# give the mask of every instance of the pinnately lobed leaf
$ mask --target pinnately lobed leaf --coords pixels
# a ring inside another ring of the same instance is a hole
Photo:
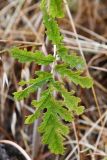
[[[57,71],[63,76],[64,76],[68,77],[71,81],[77,85],[79,85],[84,88],[88,88],[92,87],[93,83],[92,79],[86,76],[86,77],[81,76],[81,72],[79,71],[73,71],[69,69],[63,64],[59,65],[56,66],[56,71]]]
[[[48,82],[48,81],[52,79],[52,77],[51,73],[46,72],[42,71],[37,72],[36,73],[38,76],[38,78],[29,80],[30,81],[24,81],[20,82],[22,86],[26,84],[29,84],[29,86],[23,90],[16,92],[14,94],[15,99],[22,100],[24,98],[28,97],[30,93],[34,92],[35,91],[44,84]]]
[[[55,17],[62,18],[64,16],[63,7],[63,1],[61,0],[51,0],[49,6],[49,15],[55,18]]]
[[[62,103],[61,103],[54,99],[53,95],[52,94],[51,89],[50,91],[49,89],[44,92],[43,92],[41,97],[39,101],[34,101],[33,104],[34,106],[35,104],[37,109],[35,113],[27,117],[27,119],[25,121],[26,124],[32,123],[36,118],[37,120],[38,115],[40,115],[44,109],[46,109],[48,110],[44,113],[43,120],[39,128],[39,130],[42,134],[43,135],[42,138],[43,143],[48,144],[49,147],[53,153],[58,154],[63,154],[64,150],[63,142],[65,138],[63,137],[68,134],[69,130],[69,128],[62,123],[61,118],[65,120],[70,122],[72,121],[72,117],[70,112],[65,108],[62,107]]]
[[[63,145],[64,137],[68,134],[69,130],[69,128],[62,123],[61,119],[62,119],[68,122],[72,122],[73,120],[73,111],[77,114],[79,115],[82,114],[84,109],[83,106],[78,106],[79,101],[80,103],[80,98],[76,97],[71,95],[71,93],[67,92],[60,82],[51,81],[51,86],[50,88],[52,89],[48,89],[42,93],[41,97],[39,101],[33,101],[33,103],[32,103],[36,108],[36,109],[35,113],[27,117],[27,118],[25,121],[26,125],[27,124],[34,122],[42,113],[45,108],[46,110],[45,114],[44,112],[43,120],[39,128],[39,130],[42,134],[42,139],[43,143],[48,144],[48,146],[52,153],[59,154],[63,154],[65,149]],[[55,87],[58,92],[62,92],[61,93],[64,98],[64,101],[57,101],[53,96],[51,91],[55,89]],[[54,88],[52,88],[53,85]]]
[[[85,63],[83,59],[79,56],[77,56],[77,55],[73,53],[68,55],[68,50],[65,46],[64,48],[64,45],[60,45],[62,46],[58,46],[58,51],[57,52],[60,57],[61,57],[64,62],[67,62],[65,63],[69,65],[73,68],[80,69],[84,69],[85,65]]]
[[[48,39],[52,41],[53,44],[60,44],[60,43],[63,39],[63,37],[60,33],[60,31],[57,23],[55,19],[54,19],[46,13],[48,12],[46,11],[44,11],[43,17],[43,21],[45,26],[47,30],[46,32],[48,36]]]
[[[27,87],[20,91],[14,93],[14,97],[19,100],[21,100],[29,96],[31,93],[36,91],[40,86],[41,88],[44,84],[46,89],[42,92],[39,101],[33,99],[32,104],[35,108],[35,112],[31,115],[27,116],[25,123],[30,124],[40,117],[41,117],[42,121],[39,127],[39,131],[42,135],[42,143],[47,144],[52,153],[59,154],[63,154],[65,149],[64,144],[65,137],[69,134],[69,127],[62,122],[73,122],[75,114],[80,116],[84,111],[84,106],[80,106],[81,99],[75,96],[73,91],[69,92],[67,90],[65,87],[64,82],[57,81],[52,73],[45,71],[36,71],[37,78],[26,81],[23,80],[19,83],[22,87],[27,86]],[[82,72],[84,68],[85,64],[81,57],[80,57],[75,54],[70,54],[68,50],[64,45],[63,40],[63,36],[61,35],[59,27],[57,23],[56,18],[63,17],[63,7],[62,0],[41,0],[41,7],[43,15],[43,20],[48,38],[52,43],[52,44],[56,46],[56,53],[60,58],[60,63],[56,63],[53,69],[64,77],[66,77],[72,82],[84,88],[88,88],[92,87],[93,83],[91,78],[82,76]],[[53,62],[58,60],[54,57],[50,54],[46,56],[40,51],[36,51],[35,53],[26,50],[22,50],[16,47],[10,50],[14,58],[18,59],[21,63],[30,62],[34,62],[40,65],[48,65]],[[62,96],[60,100],[53,96],[54,91]],[[49,69],[50,71],[50,66]]]
[[[48,144],[49,148],[50,149],[52,153],[58,154],[62,154],[64,153],[64,149],[65,149],[63,145],[63,142],[65,138],[63,137],[69,133],[69,131],[68,127],[64,125],[59,121],[58,116],[54,115],[51,111],[49,111],[45,113],[43,118],[43,122],[41,124],[39,128],[40,133],[44,134],[43,135],[42,138],[42,142],[46,144]]]
[[[72,95],[73,93],[67,91],[60,82],[56,81],[51,84],[56,88],[57,91],[61,93],[63,98],[64,98],[64,103],[63,101],[64,106],[66,106],[69,112],[74,112],[78,115],[82,114],[84,111],[84,107],[83,106],[79,106],[80,101],[81,102],[80,98],[76,97],[77,96]],[[73,118],[73,113],[71,114],[72,116]]]
[[[63,1],[61,0],[50,0],[47,6],[47,0],[42,0],[41,3],[41,9],[44,10],[46,9],[47,10],[49,15],[54,18],[57,17],[58,18],[62,18],[64,16],[63,7]]]
[[[15,47],[11,49],[10,52],[11,54],[12,52],[13,57],[17,59],[21,62],[25,63],[26,62],[36,62],[37,64],[44,65],[48,65],[54,61],[56,59],[51,55],[45,56],[41,51],[37,51],[34,53],[26,50],[22,50],[16,47]]]

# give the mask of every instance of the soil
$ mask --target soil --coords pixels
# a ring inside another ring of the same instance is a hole
[[[26,160],[26,158],[14,147],[10,145],[6,144],[0,144],[0,160]]]

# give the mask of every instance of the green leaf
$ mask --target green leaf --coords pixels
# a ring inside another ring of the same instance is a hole
[[[51,107],[52,109],[51,109],[53,113],[55,113],[60,116],[60,118],[66,121],[70,122],[74,121],[73,120],[72,112],[68,111],[66,107],[65,109],[65,105],[62,101],[58,101],[51,97],[50,101]],[[55,109],[53,108],[52,108],[54,105]]]
[[[29,81],[21,80],[18,84],[21,86],[27,85],[31,84],[35,82],[35,79],[30,79]]]
[[[46,34],[48,35],[48,39],[52,41],[53,44],[60,44],[60,43],[63,39],[62,34],[61,36],[60,32],[57,22],[56,23],[55,19],[48,15],[46,11],[44,11],[43,14],[43,21],[46,28],[47,29]]]
[[[44,84],[48,82],[48,81],[52,79],[52,77],[51,73],[46,72],[42,71],[37,71],[39,72],[36,72],[38,76],[38,78],[29,80],[30,81],[23,81],[22,80],[21,85],[30,84],[28,87],[21,91],[15,92],[14,95],[15,99],[22,100],[24,98],[29,96],[29,94],[35,91]]]
[[[52,152],[56,154],[63,154],[64,150],[63,142],[64,140],[64,136],[66,136],[67,135],[69,131],[68,127],[63,124],[61,120],[62,119],[63,119],[70,122],[73,120],[72,117],[72,113],[69,111],[64,107],[62,102],[60,101],[55,100],[52,94],[52,90],[51,89],[47,89],[47,90],[43,92],[39,101],[33,101],[32,103],[36,108],[36,109],[35,113],[27,117],[26,121],[24,122],[28,124],[31,123],[44,111],[45,108],[46,110],[46,112],[44,114],[43,120],[39,128],[39,130],[42,134],[42,140],[44,144],[48,144],[48,146],[51,151]],[[56,140],[55,138],[56,136]]]
[[[76,108],[75,111],[77,115],[79,115],[83,114],[85,109],[84,106],[80,106]]]
[[[63,7],[62,3],[63,5],[63,1],[61,0],[50,0],[49,7],[49,12],[50,16],[55,17],[53,18],[57,17],[60,18],[64,16]]]
[[[42,52],[38,51],[36,51],[36,53],[31,52],[26,50],[22,50],[16,47],[13,48],[9,51],[12,53],[13,57],[17,59],[21,62],[25,63],[26,62],[35,62],[40,65],[48,65],[54,61],[56,59],[51,55],[45,56]]]
[[[65,138],[63,137],[69,133],[69,131],[68,127],[62,124],[56,115],[55,115],[50,111],[49,111],[45,113],[44,116],[43,121],[40,126],[39,129],[39,131],[43,134],[42,139],[43,143],[48,144],[49,148],[50,149],[52,153],[58,154],[62,154],[64,153],[64,149],[65,149],[63,145],[63,142]]]
[[[48,15],[49,15],[54,18],[56,17],[57,18],[62,18],[64,16],[63,7],[63,1],[61,0],[49,0],[49,3],[45,0],[42,0],[41,3],[41,8],[43,11],[46,10],[48,11]],[[48,5],[46,4],[48,3]]]
[[[61,107],[59,105],[56,109],[59,116],[60,115],[61,118],[68,122],[72,122],[74,120],[72,112],[69,112],[71,111],[66,109],[68,108]]]
[[[64,104],[68,109],[68,111],[64,111],[66,116],[66,114],[69,114],[67,112],[73,111],[74,112],[78,115],[82,114],[84,111],[84,107],[83,106],[79,106],[80,101],[81,102],[80,98],[77,97],[72,95],[74,93],[72,92],[68,92],[63,86],[60,82],[56,81],[55,83],[55,80],[52,84],[57,90],[57,91],[61,93],[64,99],[63,105]],[[72,114],[72,121],[73,119],[73,112]],[[68,119],[67,121],[69,121]]]
[[[47,90],[42,93],[42,97],[41,97],[40,101],[33,100],[32,103],[33,106],[37,108],[37,109],[34,114],[27,116],[26,121],[25,119],[25,124],[29,124],[34,122],[40,115],[42,110],[47,106],[44,105],[47,105],[47,99],[48,99],[50,94],[49,90]]]
[[[46,7],[46,0],[41,0],[41,5],[40,3],[41,9],[47,8]]]
[[[30,124],[34,122],[38,117],[39,119],[40,113],[41,112],[37,111],[33,114],[28,116],[27,117],[25,120],[25,124]]]
[[[60,46],[58,46],[58,51],[57,51],[59,55],[65,63],[69,65],[73,68],[82,69],[85,67],[85,63],[83,59],[79,56],[77,56],[77,55],[73,53],[68,55],[68,49],[66,48],[62,45]]]
[[[80,102],[80,98],[73,96],[70,95],[70,92],[65,91],[64,90],[62,94],[64,98],[64,100],[66,107],[68,107],[69,110],[74,111],[75,111],[77,115],[79,115],[83,113],[84,111],[84,107],[83,106],[79,106],[78,103]]]
[[[64,76],[68,77],[71,81],[77,85],[79,85],[84,88],[88,88],[92,87],[93,83],[92,78],[86,77],[81,76],[81,72],[79,71],[75,71],[75,72],[69,69],[67,69],[65,65],[61,64],[62,65],[57,65],[56,67],[56,71],[57,71],[63,76]]]
[[[35,112],[27,117],[25,121],[26,124],[30,124],[40,117],[42,121],[39,127],[39,131],[42,135],[42,140],[44,144],[47,144],[52,153],[59,154],[63,154],[65,149],[64,145],[64,141],[67,134],[69,134],[69,127],[63,122],[73,122],[75,114],[79,115],[84,112],[84,107],[79,105],[81,99],[75,96],[74,95],[74,91],[68,92],[65,88],[63,83],[58,82],[54,80],[56,78],[52,74],[44,71],[37,71],[36,74],[37,78],[26,81],[23,80],[18,84],[26,88],[22,90],[14,93],[14,97],[19,100],[28,97],[30,93],[34,92],[40,87],[45,84],[45,91],[41,93],[39,100],[32,100],[32,104],[35,108]],[[63,11],[63,0],[41,0],[41,7],[43,14],[43,21],[46,29],[46,33],[50,41],[52,41],[52,44],[56,45],[58,57],[62,58],[60,62],[56,63],[54,69],[59,72],[62,76],[66,76],[73,82],[77,85],[79,85],[83,87],[90,88],[93,83],[91,78],[81,76],[82,72],[80,71],[73,71],[69,69],[72,68],[75,70],[83,70],[85,62],[80,57],[75,54],[69,54],[68,49],[64,47],[63,41],[63,37],[60,32],[60,28],[58,26],[56,19],[64,16]],[[54,58],[51,54],[46,56],[40,51],[36,51],[35,53],[26,50],[22,50],[16,47],[10,50],[11,54],[12,52],[13,57],[24,63],[27,62],[34,62],[40,65],[48,65],[58,59]],[[54,97],[53,92],[56,90],[62,96],[60,100]]]

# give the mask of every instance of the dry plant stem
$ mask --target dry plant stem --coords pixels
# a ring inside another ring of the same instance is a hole
[[[79,50],[82,57],[84,61],[86,62],[84,55],[82,50],[81,45],[79,41],[78,35],[75,27],[72,15],[70,12],[67,1],[66,0],[62,0],[64,1],[67,13],[70,20],[71,25],[75,34],[75,35],[78,45]],[[101,113],[97,98],[94,87],[92,87],[92,91],[96,105],[96,106],[98,110],[99,117],[101,118]],[[87,64],[85,62],[86,65],[85,64],[86,68],[87,74],[89,77],[90,75]]]
[[[104,92],[107,93],[107,88],[105,88],[102,84],[101,85],[98,81],[94,80],[96,86]]]
[[[53,79],[54,77],[54,70],[56,62],[53,62],[51,72],[53,75]],[[56,57],[56,45],[54,45],[54,57]]]
[[[75,23],[80,21],[81,20],[81,16],[83,12],[84,8],[83,6],[83,2],[84,1],[80,0],[78,2],[78,10],[77,14],[75,18]]]
[[[101,117],[101,111],[99,106],[98,101],[94,87],[92,87],[92,91],[96,105],[98,111],[99,117],[100,119]],[[102,119],[101,121],[102,126],[103,124]]]
[[[80,149],[78,136],[76,128],[75,122],[72,122],[73,126],[73,128],[75,136],[78,146],[78,160],[82,159],[81,158],[80,153]]]
[[[78,157],[78,153],[77,155],[78,150],[77,153],[75,150],[74,155],[75,159],[79,158]],[[75,146],[75,144],[71,143],[70,143],[71,149],[72,150]],[[71,139],[68,135],[67,138],[70,142],[72,140]]]
[[[55,160],[59,160],[59,156],[60,155],[56,156]]]
[[[33,150],[32,153],[32,158],[33,160],[36,156],[37,157],[38,152],[40,144],[39,145],[40,141],[40,137],[38,132],[37,129],[40,123],[40,119],[39,119],[37,120],[36,120],[34,124],[33,134],[33,138],[32,145],[33,143],[32,150]],[[54,71],[55,66],[56,62],[53,62],[52,67],[51,73],[53,74],[53,78],[55,74]],[[42,89],[40,89],[42,88],[38,89],[37,96],[37,100],[41,99],[40,98],[40,96]],[[44,54],[47,55],[47,52],[44,43],[42,47],[44,49],[42,50],[46,53]],[[56,57],[56,45],[54,45],[54,57]],[[42,72],[44,70],[44,66],[42,66],[41,68]],[[54,91],[53,95],[55,96],[56,94]]]
[[[32,147],[32,160],[36,157],[37,157],[38,151],[39,151],[40,141],[40,136],[37,129],[38,129],[38,127],[40,123],[41,119],[40,118],[36,120],[34,124],[33,131]],[[42,92],[42,88],[39,88],[37,94],[37,100],[41,99],[40,98],[41,92]],[[41,68],[41,71],[45,71],[43,70],[45,69],[43,65]],[[45,46],[44,43],[42,47],[43,49],[44,50],[45,50]]]
[[[40,143],[40,136],[38,132],[38,127],[40,123],[40,118],[38,119],[34,122],[33,128],[33,132],[32,143],[32,160],[36,157],[37,157],[38,151],[39,151]],[[37,94],[37,100],[41,99],[40,98],[40,95],[42,90],[43,89],[39,88]],[[40,69],[43,70],[43,68]]]
[[[40,136],[37,129],[38,129],[39,123],[40,125],[40,119],[37,119],[34,123],[33,128],[33,132],[32,145],[32,160],[36,157],[37,157],[40,145]],[[41,92],[41,90],[38,90],[37,99],[38,100],[40,96],[39,95]]]
[[[104,130],[104,127],[107,121],[107,116],[106,114],[105,119],[102,126],[97,139],[95,145],[95,152],[93,153],[95,153],[98,147],[98,145],[100,141],[102,134]]]
[[[38,129],[38,127],[40,123],[41,119],[39,117],[39,119],[35,121],[33,128],[33,132],[32,145],[32,160],[36,157],[37,157],[38,151],[39,151],[40,143],[40,136],[37,129]],[[42,92],[42,88],[39,88],[37,94],[37,100],[41,99],[40,98],[41,92]],[[47,55],[47,53],[46,48],[44,43],[42,46],[42,50],[43,50],[45,55]],[[44,71],[45,69],[43,65],[41,68],[41,71]]]
[[[68,16],[70,20],[71,25],[75,34],[76,39],[78,44],[79,50],[81,55],[84,60],[86,62],[84,55],[82,50],[81,45],[79,41],[78,35],[75,27],[73,19],[71,14],[66,0],[64,0],[65,5]],[[95,87],[92,87],[92,91],[94,98],[97,108],[99,115],[100,119],[101,117],[101,113],[97,98],[94,88]],[[78,148],[78,152],[80,155],[80,150],[78,136],[77,138],[76,141],[77,139]],[[86,63],[85,62],[86,65],[86,70],[89,77],[90,75],[88,69],[88,67]],[[101,121],[102,126],[103,124],[103,122]]]
[[[78,34],[78,38],[79,38],[88,42],[91,42],[96,43],[98,41],[93,40],[82,35]],[[74,32],[63,29],[60,29],[61,33],[75,37],[75,36]],[[16,32],[18,31],[13,31]],[[2,32],[1,31],[1,33],[2,33]],[[23,32],[22,31],[22,33],[23,33]]]
[[[15,99],[11,96],[5,93],[0,93],[0,95],[4,96],[3,97],[4,99],[4,97],[9,99],[13,101],[15,101],[16,105],[17,107],[17,101],[13,100]],[[35,110],[31,108],[32,107],[25,104],[23,104],[23,107],[27,109],[29,112],[34,113]]]
[[[98,119],[86,133],[83,137],[82,139],[81,137],[81,141],[80,139],[79,143],[85,141],[86,139],[90,134],[102,120],[107,114],[107,110],[104,114],[102,114],[101,118]],[[66,158],[65,160],[69,160],[70,156],[71,157],[78,147],[78,143],[69,154]],[[85,145],[85,142],[82,144]],[[95,148],[95,147],[94,146],[94,148]],[[106,154],[105,153],[105,155],[106,155]]]
[[[107,51],[107,45],[101,44],[98,42],[94,41],[90,41],[79,36],[78,39],[79,37],[79,42],[81,46],[83,52],[83,49],[87,48],[85,49],[91,49],[98,52],[103,51]],[[77,40],[73,38],[71,38],[65,37],[64,40],[64,42],[68,44],[72,44],[72,46],[78,46]],[[83,39],[80,39],[81,38]]]
[[[98,39],[104,42],[104,43],[107,42],[107,39],[100,35],[94,32],[93,31],[86,28],[78,24],[76,24],[76,28],[77,27],[82,30],[86,32],[87,33],[88,33]]]
[[[70,22],[74,32],[78,45],[79,49],[81,55],[85,62],[85,58],[80,44],[78,36],[74,23],[73,19],[68,6],[67,0],[62,0],[64,1],[67,13],[70,20]]]
[[[70,19],[71,25],[73,28],[77,41],[79,46],[80,52],[84,60],[84,56],[83,53],[81,49],[80,43],[78,41],[78,36],[77,36],[75,28],[74,23],[72,23],[73,21],[72,17],[70,13],[70,12],[67,1],[65,0],[63,0],[65,4],[66,9],[68,16]],[[74,124],[73,123],[74,128],[75,136],[76,134],[76,139],[78,146],[78,160],[80,160],[81,154],[80,156],[80,151],[79,140],[77,134],[76,128]]]
[[[24,0],[20,0],[19,3],[19,4],[16,9],[15,12],[11,18],[12,19],[8,22],[10,23],[8,24],[4,34],[3,37],[6,37],[11,29],[17,17],[20,12],[22,6],[24,2]]]
[[[1,94],[1,100],[0,104],[1,102],[0,111],[0,119],[2,123],[4,120],[3,112],[4,110],[4,98]],[[3,93],[4,93],[4,88],[2,84],[1,86],[0,90],[1,88],[0,94]]]
[[[94,70],[99,70],[105,72],[107,72],[107,69],[105,68],[99,67],[91,66],[88,68],[96,69]]]
[[[26,6],[23,10],[24,13],[29,13],[27,12],[31,11],[35,9],[38,9],[39,5],[40,4],[35,3],[37,4],[33,4],[33,5],[27,7],[26,9]]]
[[[82,116],[83,120],[79,120],[79,122],[77,123],[82,124],[88,127],[88,126],[91,127],[94,125],[94,122],[89,119],[85,116]],[[100,132],[102,129],[103,128],[103,133],[101,133],[105,136],[106,136],[107,130],[105,127],[104,129],[104,125],[103,123],[103,127],[99,125],[97,124],[94,129],[95,131]],[[105,107],[106,109],[106,106]]]
[[[29,20],[26,15],[25,16],[23,12],[21,12],[21,16],[22,16],[24,22],[26,22],[26,23],[30,29],[31,29],[35,36],[37,41],[40,41],[40,39],[37,32],[36,31],[32,24]]]
[[[56,62],[55,60],[52,64],[51,68],[51,72],[53,76],[54,79],[55,76],[55,69],[54,71],[56,63]],[[56,53],[57,55],[56,50],[56,45],[52,46],[54,47],[54,55],[53,55],[56,59]],[[54,91],[53,94],[54,97],[56,97],[56,91]]]
[[[101,156],[107,156],[107,154],[101,150],[97,149],[97,151],[96,149],[93,145],[90,144],[83,141],[81,141],[78,143],[93,150],[94,152],[96,150],[97,152],[97,154],[99,154]],[[72,140],[68,142],[65,144],[69,144],[74,143],[72,144],[77,144],[77,142],[76,141],[72,141]],[[66,160],[70,160],[72,159],[68,159],[71,157],[64,159]]]
[[[39,146],[40,141],[39,143],[39,137],[38,139],[39,135],[37,131],[37,129],[40,123],[40,119],[39,119],[35,122],[33,132],[33,147],[32,158],[33,160],[36,156],[37,157],[38,150],[40,145]],[[55,62],[53,62],[52,67],[51,74],[52,72],[53,76],[54,78],[54,73],[55,75],[54,70],[55,66]],[[40,96],[42,89],[38,89],[37,98],[38,101],[40,98]],[[54,45],[54,57],[56,57],[56,45]],[[44,44],[43,46],[42,46],[45,53],[47,55],[46,49]],[[41,69],[43,72],[44,68],[43,65]],[[54,93],[54,97],[56,93],[54,91],[53,95]]]
[[[105,50],[101,50],[98,52],[99,51],[92,49],[83,47],[85,48],[81,49],[85,52],[83,53],[91,52],[89,53],[96,54],[102,53],[106,55],[107,55],[107,51]],[[77,47],[66,45],[67,48],[74,50],[79,51],[79,48]]]
[[[0,17],[6,13],[6,11],[7,13],[9,9],[14,6],[19,2],[17,1],[19,0],[15,1],[12,2],[1,10],[0,13]]]
[[[19,44],[33,45],[41,46],[43,44],[41,43],[34,42],[22,41],[11,40],[7,39],[8,40],[4,39],[0,39],[0,42],[3,43],[8,43],[12,44],[10,43]]]
[[[21,128],[20,133],[23,138],[23,140],[25,147],[26,152],[29,153],[30,151],[30,147],[28,143],[27,144],[27,140],[26,135],[22,129]]]

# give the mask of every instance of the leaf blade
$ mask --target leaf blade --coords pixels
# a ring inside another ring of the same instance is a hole
[[[71,81],[77,85],[79,85],[83,88],[90,88],[94,85],[93,84],[92,78],[91,78],[87,76],[85,77],[81,76],[81,72],[79,71],[73,71],[67,68],[67,66],[63,64],[59,65],[56,66],[56,71],[57,71],[63,76],[64,76],[68,77]]]
[[[61,0],[51,0],[49,6],[49,12],[50,16],[54,17],[53,18],[57,17],[58,18],[62,18],[64,16],[63,7],[63,1]]]
[[[35,91],[40,87],[46,83],[51,79],[52,79],[52,77],[51,73],[50,73],[43,71],[39,71],[38,73],[37,71],[38,77],[39,78],[33,79],[29,80],[31,81],[27,81],[25,82],[24,80],[23,84],[31,84],[23,90],[19,91],[14,93],[14,98],[20,100],[21,100],[29,96],[29,94]]]
[[[15,58],[19,60],[19,62],[25,63],[26,62],[35,62],[40,65],[48,65],[54,61],[56,59],[51,55],[46,56],[40,51],[36,51],[36,53],[31,52],[26,50],[22,50],[16,47],[15,47],[11,49],[10,52],[13,56]]]

